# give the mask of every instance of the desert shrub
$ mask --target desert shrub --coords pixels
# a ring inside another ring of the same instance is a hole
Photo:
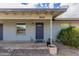
[[[75,48],[79,47],[79,28],[71,27],[69,27],[65,29],[61,29],[61,30],[57,36],[57,41],[63,43],[65,45],[67,45],[73,47],[77,47]]]

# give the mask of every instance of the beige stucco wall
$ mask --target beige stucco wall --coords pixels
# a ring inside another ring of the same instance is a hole
[[[44,24],[44,40],[46,41],[50,36],[50,32],[49,21],[48,20],[46,21],[38,21],[34,20],[36,21],[30,21],[32,20],[28,21],[23,20],[25,21],[20,20],[22,21],[5,21],[1,22],[3,23],[3,40],[6,41],[31,41],[31,39],[35,40],[35,37],[36,33],[35,35],[36,30],[35,25],[36,22],[43,22]],[[17,35],[16,32],[16,23],[19,23],[22,22],[26,23],[26,34],[24,35]]]
[[[35,25],[36,22],[43,22],[44,24],[44,40],[46,41],[50,36],[50,25],[49,20],[44,21],[44,20],[42,21],[38,20],[40,21],[36,20],[31,21],[33,20],[28,21],[24,20],[21,20],[17,21],[4,21],[0,23],[3,23],[3,40],[6,41],[31,41],[31,39],[35,40],[35,37],[36,33],[35,35],[36,30]],[[53,21],[52,30],[53,35],[52,36],[54,41],[55,41],[57,37],[56,37],[61,29],[62,28],[61,24],[69,23],[69,24],[73,25],[77,25],[78,27],[79,23],[78,21]],[[26,23],[26,35],[17,35],[16,32],[16,23],[20,23],[18,22],[22,22]]]
[[[52,34],[53,40],[54,42],[57,38],[57,36],[60,30],[61,30],[60,25],[60,23],[58,22],[53,22],[52,29]]]
[[[68,24],[72,26],[75,26],[79,28],[79,21],[53,21],[53,26],[52,24],[53,29],[52,27],[53,34],[52,37],[53,35],[53,40],[57,40],[57,36],[59,32],[62,28],[67,28],[65,27],[61,27],[65,24]]]

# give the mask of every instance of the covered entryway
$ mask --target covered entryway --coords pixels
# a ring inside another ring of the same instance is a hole
[[[40,42],[44,42],[42,41],[47,42],[47,41],[50,37],[52,43],[52,37],[53,39],[52,35],[53,37],[52,32],[53,34],[52,27],[54,26],[52,26],[54,18],[66,10],[60,9],[56,9],[58,10],[52,9],[48,9],[50,10],[46,9],[45,10],[39,9],[33,9],[29,11],[30,10],[25,9],[19,10],[20,9],[15,9],[15,11],[14,13],[14,9],[9,9],[12,10],[7,12],[7,11],[5,8],[6,13],[5,11],[4,13],[0,11],[0,22],[4,24],[4,28],[2,29],[0,29],[2,31],[0,32],[4,31],[4,33],[0,33],[0,34],[4,34],[2,35],[4,36],[0,35],[4,41],[22,41],[33,42],[37,42],[35,41]]]
[[[44,24],[42,23],[36,23],[36,42],[43,42],[44,36]]]

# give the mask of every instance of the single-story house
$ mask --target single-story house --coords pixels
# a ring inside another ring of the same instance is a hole
[[[6,4],[8,5],[8,9],[7,6],[6,8],[4,4],[3,8],[0,3],[0,8],[1,6],[0,11],[0,40],[3,41],[23,41],[32,42],[30,41],[36,42],[34,41],[43,42],[41,41],[46,42],[49,38],[53,39],[54,42],[56,39],[57,34],[58,34],[61,29],[61,28],[66,22],[70,22],[68,21],[63,21],[55,20],[56,17],[66,11],[66,8],[52,9],[51,8],[47,9],[40,9],[36,8],[38,9],[28,8],[22,8],[21,6],[21,8],[16,5],[17,6],[16,8],[12,5]],[[74,21],[69,21],[72,22]],[[74,23],[76,23],[75,21]]]

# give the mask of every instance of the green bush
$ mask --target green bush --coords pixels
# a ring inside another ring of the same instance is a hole
[[[77,47],[75,48],[79,47],[79,28],[71,27],[67,27],[69,28],[63,29],[61,30],[57,36],[58,41],[57,39],[57,41],[63,43],[65,45],[67,45],[73,47]]]

